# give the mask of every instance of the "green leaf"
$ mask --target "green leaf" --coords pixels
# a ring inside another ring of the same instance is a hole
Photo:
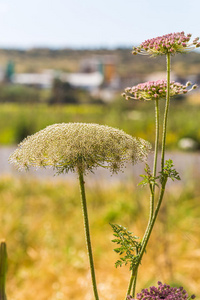
[[[165,167],[163,169],[160,173],[161,175],[159,176],[161,183],[162,183],[166,182],[168,178],[171,178],[174,182],[175,178],[177,180],[181,180],[181,179],[178,172],[177,172],[175,168],[173,168],[174,166],[173,162],[170,158],[169,160],[166,160],[165,165]]]
[[[115,265],[116,267],[124,265],[130,264],[130,270],[132,270],[137,263],[138,261],[138,254],[141,249],[141,243],[136,240],[140,239],[138,237],[133,235],[133,233],[129,231],[124,227],[120,225],[116,224],[110,224],[114,232],[114,236],[118,238],[111,241],[115,243],[121,246],[114,249],[114,251],[120,255],[120,259],[116,261]]]

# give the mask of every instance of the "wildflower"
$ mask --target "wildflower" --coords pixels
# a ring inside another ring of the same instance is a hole
[[[175,288],[177,287],[170,287],[170,286],[166,284],[162,284],[161,282],[158,282],[158,287],[153,286],[148,289],[144,289],[139,293],[137,294],[136,299],[135,299],[130,296],[127,297],[127,299],[132,300],[141,300],[143,299],[159,300],[163,299],[168,300],[174,299],[172,300],[185,300],[194,299],[195,297],[195,295],[193,295],[189,297],[188,296],[187,292],[182,288],[184,287]]]
[[[105,163],[107,168],[116,173],[123,167],[126,162],[131,161],[133,164],[137,162],[145,159],[150,148],[149,143],[139,138],[135,138],[118,129],[102,125],[82,123],[62,123],[49,126],[22,141],[19,146],[9,158],[10,162],[15,164],[20,169],[27,168],[31,166],[36,167],[44,167],[49,166],[54,168],[60,173],[71,171],[76,171],[81,170],[84,174],[86,170],[90,171],[94,168],[101,166]]]
[[[121,95],[127,99],[128,100],[132,99],[139,100],[153,100],[162,98],[166,98],[167,88],[167,81],[165,80],[158,80],[156,81],[151,81],[139,84],[135,86],[126,88],[124,93]],[[170,81],[170,95],[171,97],[176,95],[185,94],[198,87],[196,86],[198,85],[194,85],[188,90],[187,88],[192,84],[188,81],[186,85],[183,85],[177,82],[172,81],[171,83]]]
[[[133,47],[133,54],[142,54],[154,56],[161,55],[181,53],[185,53],[197,47],[200,47],[199,39],[198,37],[191,41],[191,34],[187,34],[186,36],[183,30],[182,32],[172,33],[161,36],[144,41],[141,45],[137,47]]]

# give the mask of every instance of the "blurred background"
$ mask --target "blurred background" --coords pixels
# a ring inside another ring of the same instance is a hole
[[[78,183],[75,175],[55,176],[48,170],[26,173],[18,173],[8,162],[8,157],[23,138],[51,124],[63,122],[88,122],[104,124],[122,129],[131,135],[141,137],[153,143],[154,139],[154,102],[144,102],[125,101],[121,94],[125,88],[145,81],[165,78],[165,57],[152,58],[131,54],[132,48],[147,39],[172,32],[184,31],[192,34],[192,38],[199,36],[199,15],[200,3],[196,1],[174,1],[170,0],[165,3],[158,1],[118,1],[42,0],[28,1],[0,0],[0,202],[0,238],[7,240],[9,261],[7,292],[9,299],[17,300],[34,299],[36,293],[41,300],[81,299],[88,300],[93,299],[85,247]],[[142,288],[155,284],[158,280],[177,286],[182,285],[200,299],[199,289],[200,241],[199,235],[200,221],[200,190],[199,185],[200,171],[200,88],[188,94],[171,99],[167,145],[167,157],[172,158],[182,180],[178,182],[169,182],[166,197],[140,271],[138,286],[138,291]],[[141,164],[132,168],[128,166],[123,174],[110,176],[105,170],[99,170],[93,175],[87,175],[86,182],[94,254],[101,299],[121,300],[125,294],[129,279],[128,268],[115,269],[114,264],[118,258],[114,252],[111,242],[112,234],[109,223],[118,223],[129,228],[136,235],[142,237],[148,218],[148,189],[136,187],[145,166]],[[200,86],[200,51],[194,51],[190,53],[172,57],[172,79],[185,84],[188,80]],[[161,101],[159,106],[162,114],[165,103]],[[148,161],[152,165],[152,154]]]

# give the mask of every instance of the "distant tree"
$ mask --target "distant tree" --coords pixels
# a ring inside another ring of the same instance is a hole
[[[5,84],[7,85],[2,84],[0,87],[0,102],[8,102],[15,103],[13,102],[20,103],[35,103],[40,102],[40,91],[36,89],[29,87],[19,85]]]
[[[14,65],[13,61],[8,61],[7,66],[6,64],[5,75],[5,82],[6,82],[10,83],[12,80],[12,76],[13,76],[15,71],[14,70],[15,66],[14,68]]]
[[[52,104],[64,104],[68,103],[75,104],[79,102],[78,100],[77,89],[73,88],[69,83],[61,81],[60,79],[56,78],[53,83],[52,90],[52,95],[49,102]]]

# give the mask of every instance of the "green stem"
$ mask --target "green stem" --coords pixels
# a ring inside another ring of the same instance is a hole
[[[5,242],[1,242],[0,247],[0,300],[5,300],[7,299],[5,289],[6,281],[7,263],[7,255],[6,244]]]
[[[166,102],[164,115],[163,126],[162,144],[161,161],[161,172],[163,171],[164,165],[165,148],[166,142],[167,124],[169,107],[170,97],[170,54],[167,54],[167,59],[166,57],[167,63],[167,89]],[[160,194],[155,211],[146,231],[142,242],[142,246],[139,257],[137,268],[137,270],[141,261],[146,248],[148,242],[158,214],[161,205],[165,190],[165,186],[167,181],[167,179],[163,182],[162,182]],[[156,171],[156,164],[154,160],[154,171],[155,169]],[[156,157],[156,161],[158,159],[155,155],[154,158]]]
[[[137,274],[138,268],[140,264],[148,242],[152,231],[158,214],[162,201],[164,194],[165,190],[166,180],[162,185],[160,194],[159,198],[154,214],[150,223],[147,229],[146,234],[143,240],[142,244],[142,248],[141,248],[139,257],[136,268],[134,269],[132,274],[133,278],[131,276],[131,282],[133,285],[133,291],[132,296],[135,297],[136,282],[137,278]],[[128,295],[130,294],[130,290],[127,294]],[[134,273],[134,277],[133,275]]]
[[[155,142],[154,159],[153,175],[154,179],[156,177],[157,167],[158,148],[159,146],[159,104],[158,99],[156,99],[155,104],[155,125],[156,129],[155,138]],[[155,190],[155,186],[154,184],[154,188]]]
[[[159,142],[159,101],[157,98],[155,101],[155,141],[154,158],[153,171],[153,175],[154,179],[156,177],[157,167],[158,152]],[[144,240],[147,234],[153,217],[154,209],[155,187],[155,183],[151,191],[150,202],[150,211],[148,224],[144,235],[143,237],[143,241]],[[136,272],[134,272],[133,272],[131,276],[127,293],[127,295],[130,294],[131,288],[133,289],[132,295],[135,297],[136,284],[137,280],[137,269]],[[134,275],[133,275],[134,273],[136,274]]]
[[[133,282],[132,294],[135,298],[135,293],[137,280],[138,268],[135,273],[135,276]]]
[[[167,71],[167,88],[166,103],[164,116],[163,127],[162,145],[161,158],[161,170],[162,172],[164,168],[165,152],[166,138],[167,128],[167,124],[169,108],[170,98],[170,54],[168,53],[166,57]]]
[[[157,98],[155,101],[155,142],[154,157],[153,172],[153,176],[154,180],[156,178],[157,166],[158,155],[159,139],[159,101]],[[154,207],[155,189],[155,184],[154,182],[152,189],[150,201],[150,211],[149,222],[147,226],[147,229],[152,219],[154,211]]]
[[[97,289],[97,287],[95,273],[93,258],[91,242],[90,235],[89,224],[87,208],[86,197],[84,183],[84,179],[82,169],[81,171],[81,167],[78,171],[79,175],[79,179],[81,195],[82,208],[83,210],[84,222],[86,241],[89,259],[91,275],[93,288],[94,296],[95,296],[95,300],[99,300]]]
[[[160,194],[155,211],[156,212],[153,212],[154,208],[154,201],[155,183],[151,192],[150,205],[150,215],[148,224],[144,236],[142,240],[142,246],[139,257],[137,265],[134,271],[135,276],[133,279],[132,284],[134,284],[133,289],[133,297],[135,296],[135,292],[136,284],[137,277],[136,276],[138,268],[140,264],[151,234],[161,205],[165,190],[166,180],[162,184]],[[164,114],[163,127],[162,143],[161,158],[161,172],[162,172],[164,168],[165,150],[166,141],[167,125],[168,116],[170,99],[170,54],[167,54],[166,58],[167,66],[167,90],[165,110]],[[156,103],[156,109],[155,107],[156,115],[156,135],[155,144],[154,161],[153,174],[154,178],[156,176],[157,162],[158,149],[159,141],[159,110],[158,103]]]
[[[141,263],[142,258],[146,248],[148,242],[152,231],[158,214],[163,198],[165,190],[166,182],[168,180],[165,180],[162,185],[160,194],[158,202],[152,219],[145,238],[143,241],[142,246],[139,257],[137,267],[138,268],[140,263]]]
[[[128,288],[125,300],[127,299],[127,296],[131,294],[131,291],[135,277],[134,269],[133,271],[132,269],[131,278],[130,279]]]

